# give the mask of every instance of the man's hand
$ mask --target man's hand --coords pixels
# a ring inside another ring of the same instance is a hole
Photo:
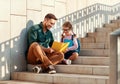
[[[49,53],[53,53],[55,51],[51,48],[47,48],[46,52]]]

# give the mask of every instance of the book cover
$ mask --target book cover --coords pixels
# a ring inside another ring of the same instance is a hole
[[[69,42],[66,43],[54,41],[51,48],[55,50],[56,51],[65,52],[69,44]]]

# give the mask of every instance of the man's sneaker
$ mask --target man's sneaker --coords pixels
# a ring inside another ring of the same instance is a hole
[[[56,71],[53,65],[49,65],[48,68],[48,73],[51,74],[55,74],[56,72]]]
[[[73,62],[72,61],[68,59],[64,59],[63,62],[64,64],[69,65]]]
[[[38,73],[42,72],[42,68],[40,66],[36,66],[32,68],[33,72]]]

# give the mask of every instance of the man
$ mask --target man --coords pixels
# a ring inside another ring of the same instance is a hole
[[[32,26],[28,31],[28,43],[29,49],[27,55],[27,62],[30,64],[40,64],[40,67],[36,66],[33,69],[35,70],[36,69],[38,70],[38,74],[42,69],[42,72],[47,72],[51,74],[57,73],[56,72],[56,71],[54,67],[54,65],[55,65],[62,61],[64,57],[63,53],[61,52],[56,52],[51,48],[49,47],[51,47],[54,40],[52,33],[49,29],[53,27],[57,19],[53,14],[50,13],[46,15],[44,19],[44,21],[39,24]]]

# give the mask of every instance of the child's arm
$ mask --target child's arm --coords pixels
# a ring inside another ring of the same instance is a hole
[[[76,50],[78,47],[77,38],[75,36],[73,39],[73,46],[69,47],[68,50]]]

